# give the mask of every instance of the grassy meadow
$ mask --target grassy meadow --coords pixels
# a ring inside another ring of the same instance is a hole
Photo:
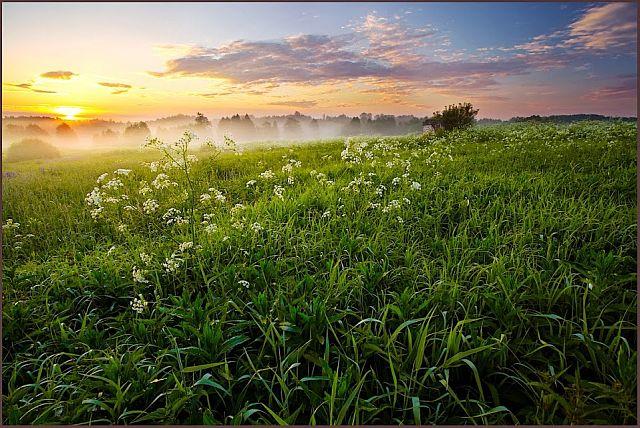
[[[235,152],[227,147],[188,150],[189,137],[171,145],[152,140],[148,149],[34,162],[3,163],[3,397],[3,424],[586,424],[636,424],[636,267],[636,124],[587,122],[571,125],[500,125],[434,135],[338,139]]]

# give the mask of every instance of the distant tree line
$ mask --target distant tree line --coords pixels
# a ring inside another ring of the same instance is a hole
[[[583,121],[612,121],[616,120],[621,121],[629,121],[633,122],[637,121],[637,117],[622,117],[608,116],[597,114],[572,114],[568,115],[552,115],[546,116],[534,115],[523,117],[519,115],[508,120],[492,119],[486,118],[477,120],[478,125],[485,125],[503,123],[516,123],[527,122],[550,123],[571,123]]]
[[[257,117],[249,114],[236,114],[213,121],[200,112],[193,116],[181,114],[153,120],[126,123],[99,119],[67,123],[48,117],[3,117],[2,136],[10,143],[27,138],[37,138],[62,144],[88,137],[97,145],[139,144],[151,134],[170,141],[179,137],[186,130],[191,130],[204,138],[221,138],[226,135],[239,141],[320,139],[342,136],[375,135],[383,136],[400,135],[423,132],[423,118],[410,115],[389,115],[364,112],[356,116],[339,115],[335,116],[324,115],[319,119],[296,111],[292,114]],[[488,118],[476,119],[478,110],[468,103],[460,103],[445,107],[442,111],[436,111],[429,120],[443,130],[468,127],[473,125],[482,126],[506,123],[532,122],[539,123],[569,123],[587,120],[606,121],[616,120],[637,121],[636,117],[614,117],[596,114],[584,114],[514,117],[508,120]]]

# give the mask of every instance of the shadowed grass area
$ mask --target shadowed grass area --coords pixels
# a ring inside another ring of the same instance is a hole
[[[636,420],[636,124],[587,122],[568,126],[524,125],[486,127],[436,136],[356,138],[260,149],[237,154],[210,149],[193,152],[199,158],[170,163],[151,151],[111,153],[92,158],[2,165],[18,175],[3,180],[3,392],[3,423],[344,424],[634,424]]]

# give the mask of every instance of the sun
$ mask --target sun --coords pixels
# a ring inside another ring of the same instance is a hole
[[[77,120],[76,116],[82,112],[83,110],[82,108],[78,107],[60,106],[55,109],[55,112],[64,116],[63,119],[68,120]]]

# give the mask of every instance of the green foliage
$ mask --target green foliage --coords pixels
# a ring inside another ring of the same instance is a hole
[[[432,118],[440,122],[445,130],[449,131],[455,129],[463,129],[472,126],[475,122],[475,117],[479,110],[473,108],[473,106],[469,103],[460,103],[457,105],[448,105],[442,112],[438,111],[434,113]]]
[[[452,131],[443,136],[428,135],[385,138],[354,138],[234,153],[210,146],[190,158],[188,135],[173,144],[149,141],[159,151],[111,153],[98,159],[70,160],[37,175],[27,163],[4,165],[18,175],[3,182],[3,423],[8,424],[601,424],[636,424],[637,349],[636,301],[636,126],[623,123],[584,123],[566,126],[515,124]]]
[[[28,160],[45,159],[50,159],[60,157],[60,153],[53,145],[38,139],[24,139],[19,142],[13,144],[6,150],[6,161],[11,162],[16,162]]]

